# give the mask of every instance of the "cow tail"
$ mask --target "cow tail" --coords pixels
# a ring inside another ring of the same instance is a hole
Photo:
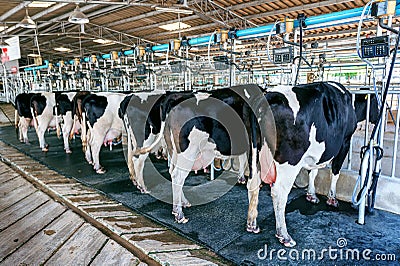
[[[75,115],[73,115],[73,125],[69,133],[69,138],[70,140],[74,137],[76,125],[76,119],[77,119]]]
[[[56,128],[57,138],[61,139],[60,138],[61,132],[58,116],[58,109],[56,104],[55,108],[55,112]]]
[[[18,111],[16,108],[15,113],[15,119],[14,121],[15,127],[17,138],[18,140],[19,136],[19,118]]]
[[[82,147],[84,151],[86,151],[87,143],[87,128],[86,117],[86,113],[84,112],[82,112],[82,120],[81,135]]]
[[[15,123],[15,128],[18,129],[19,118],[18,111],[16,108],[15,113],[15,118],[14,125]]]
[[[251,143],[251,150],[249,156],[249,172],[250,170],[249,178],[252,178],[253,173],[257,172],[256,166],[257,158],[257,152],[254,153],[254,150],[257,151],[257,120],[255,114],[250,109],[250,129],[251,137],[250,135]]]
[[[36,132],[39,137],[38,130],[38,123],[37,118],[35,114],[34,107],[31,107],[31,111],[34,127]]]
[[[157,138],[150,146],[137,149],[136,154],[145,154],[151,152],[151,151],[161,140],[163,138],[165,126],[165,121],[164,119],[161,123],[160,132]]]

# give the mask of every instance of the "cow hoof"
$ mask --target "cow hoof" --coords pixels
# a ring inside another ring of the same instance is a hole
[[[283,236],[276,234],[275,235],[278,239],[280,243],[284,245],[284,246],[288,248],[292,248],[292,247],[296,246],[297,243],[289,236],[288,240],[287,238],[286,240]]]
[[[245,183],[246,185],[246,178],[243,176],[239,177],[238,178],[237,183],[240,184],[244,185]]]
[[[136,185],[137,189],[143,194],[148,194],[151,192],[145,187],[141,187],[143,186]]]
[[[102,174],[106,173],[106,170],[102,167],[96,170],[97,175],[98,174]]]
[[[65,150],[65,151],[67,154],[71,154],[73,152],[69,149]]]
[[[314,194],[315,195],[307,193],[306,198],[306,200],[314,204],[318,204],[319,202],[319,201],[318,197]]]
[[[339,204],[339,202],[335,199],[337,198],[331,198],[330,196],[326,202],[327,205],[337,208]]]
[[[183,217],[180,219],[175,219],[176,222],[180,224],[184,224],[188,222],[190,220],[187,218]]]
[[[49,150],[47,147],[46,148],[42,148],[42,152],[48,152]]]
[[[176,213],[174,214],[175,216],[175,221],[180,224],[184,224],[188,222],[189,220],[188,218],[184,217],[183,213],[180,214],[180,215]]]
[[[247,232],[256,234],[260,233],[261,230],[260,230],[259,226],[257,226],[247,225],[247,229],[246,227]]]
[[[182,205],[183,208],[190,208],[192,206],[190,202],[183,202]]]

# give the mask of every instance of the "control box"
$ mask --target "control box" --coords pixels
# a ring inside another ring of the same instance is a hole
[[[366,38],[361,40],[361,57],[364,58],[385,57],[389,55],[389,37],[387,36],[378,36],[380,37]]]
[[[294,54],[293,47],[291,46],[286,46],[288,47],[278,48],[274,48],[273,51],[273,60],[274,64],[284,64],[291,63],[293,62]]]

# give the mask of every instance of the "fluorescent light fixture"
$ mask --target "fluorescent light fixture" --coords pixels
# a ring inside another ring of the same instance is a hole
[[[33,29],[36,28],[36,24],[31,18],[28,13],[28,9],[26,9],[26,14],[22,21],[18,24],[21,27],[29,29]]]
[[[35,54],[31,53],[32,54],[28,54],[28,57],[35,57],[33,58],[37,57],[41,57],[40,56],[39,54]]]
[[[187,15],[193,14],[193,12],[192,10],[184,9],[175,8],[161,7],[156,6],[155,9],[156,11],[165,12],[175,13],[184,14],[189,14]]]
[[[113,40],[101,39],[95,39],[92,41],[100,44],[107,45],[115,44],[117,42],[111,41]]]
[[[190,28],[191,26],[182,22],[177,22],[168,24],[164,25],[158,27],[168,31],[172,31],[182,29]]]
[[[56,50],[54,51],[65,52],[71,52],[72,50],[72,49],[64,47],[57,47],[52,49]]]
[[[70,23],[79,24],[85,24],[89,22],[89,20],[87,16],[82,12],[81,12],[79,7],[77,4],[75,10],[71,13],[68,19],[68,20]]]
[[[46,8],[56,3],[54,2],[38,1],[34,1],[32,2],[27,6],[29,7],[38,8],[42,7],[40,8]]]
[[[154,55],[158,57],[166,56],[166,54],[165,53],[155,52]]]

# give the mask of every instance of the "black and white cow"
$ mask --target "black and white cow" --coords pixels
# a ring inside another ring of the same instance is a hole
[[[340,172],[341,168],[345,158],[340,158],[338,163],[336,159],[331,161],[336,163],[332,165],[332,174],[330,188],[328,194],[327,204],[334,207],[338,207],[338,202],[336,198],[336,187]],[[368,100],[365,94],[356,94],[354,98],[354,106],[357,122],[358,123],[366,120],[367,112],[367,108]],[[309,179],[309,184],[306,199],[313,203],[317,203],[320,201],[316,195],[314,182],[317,175],[318,169],[310,170]],[[369,119],[370,123],[375,124],[377,123],[379,114],[379,108],[377,100],[375,95],[371,95],[370,104],[369,115]],[[337,84],[330,83],[335,86]],[[346,144],[346,146],[351,144],[350,143]],[[339,156],[343,156],[341,153]],[[347,148],[348,153],[349,148]]]
[[[28,131],[29,127],[34,125],[33,124],[32,115],[30,107],[31,98],[36,94],[34,93],[21,93],[16,96],[15,101],[15,126],[18,130],[18,135],[20,142],[28,144],[29,142],[28,135]]]
[[[45,140],[44,134],[48,128],[57,128],[57,136],[59,136],[62,130],[64,145],[64,149],[66,153],[71,153],[69,145],[69,136],[73,126],[72,106],[72,100],[76,93],[76,92],[44,92],[33,95],[31,98],[30,104],[33,121],[39,141],[39,145],[43,152],[48,152],[48,145]],[[61,130],[59,126],[61,122],[63,122],[63,126]]]
[[[312,170],[322,167],[331,162],[333,168],[339,170],[349,149],[350,139],[356,128],[357,118],[352,104],[351,95],[341,84],[330,82],[320,82],[292,87],[278,87],[266,93],[267,98],[275,120],[277,138],[275,152],[271,153],[269,145],[263,139],[258,150],[260,161],[259,173],[262,180],[267,183],[271,184],[271,193],[273,200],[276,223],[276,235],[280,242],[290,248],[296,244],[287,231],[285,219],[285,211],[288,195],[293,185],[295,179],[302,167]],[[248,222],[247,226],[249,231],[257,231],[257,204],[250,204]],[[270,158],[273,157],[273,167],[266,168],[263,164],[264,158]],[[260,128],[264,127],[264,123],[260,122]],[[334,172],[334,176],[338,173]]]
[[[85,157],[88,162],[93,165],[94,170],[98,173],[101,174],[105,173],[105,169],[100,165],[100,151],[103,144],[106,146],[112,147],[113,143],[121,139],[123,127],[123,121],[118,115],[118,111],[121,103],[127,95],[122,93],[101,92],[87,95],[82,101],[83,112],[82,133],[81,137],[83,146],[85,153]]]
[[[250,121],[249,117],[250,111],[249,104],[246,100],[247,90],[256,89],[259,93],[257,97],[263,99],[263,95],[256,85],[251,86],[241,86],[209,92],[192,92],[168,93],[162,105],[162,121],[165,125],[163,133],[170,159],[169,172],[172,180],[173,200],[173,213],[178,223],[185,223],[189,220],[184,216],[182,208],[190,205],[183,192],[184,182],[190,171],[203,169],[212,163],[215,158],[226,159],[232,156],[237,156],[246,160],[249,153],[249,135]],[[249,181],[248,187],[254,183]]]
[[[127,163],[130,174],[130,178],[137,188],[143,193],[147,193],[148,191],[145,185],[143,175],[144,164],[150,152],[151,153],[158,153],[164,145],[163,137],[160,133],[161,129],[161,104],[165,97],[165,91],[144,91],[142,92],[136,92],[132,95],[126,96],[120,105],[119,114],[120,118],[123,119],[125,128],[127,133]],[[144,147],[150,147],[146,152],[142,151],[141,153],[137,152]],[[152,146],[153,142],[157,145]]]

